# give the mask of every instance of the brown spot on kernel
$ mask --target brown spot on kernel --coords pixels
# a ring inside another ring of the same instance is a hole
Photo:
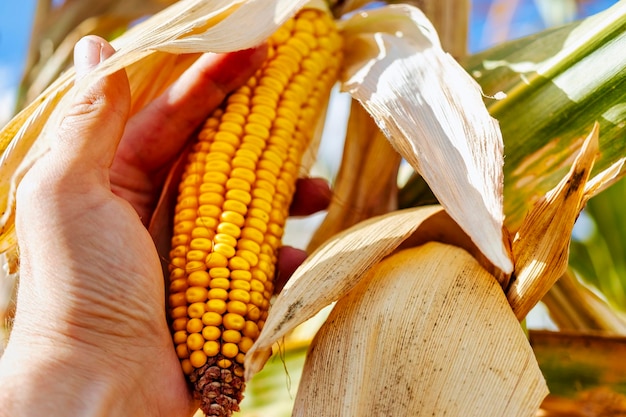
[[[217,362],[223,358],[221,354],[214,357],[210,357],[204,366],[193,371],[189,377],[189,379],[194,389],[194,397],[202,402],[200,407],[206,416],[223,417],[230,417],[233,412],[239,411],[239,404],[243,397],[242,393],[245,386],[244,379],[235,372],[235,367],[240,366],[234,364],[230,367],[225,369],[217,366]]]

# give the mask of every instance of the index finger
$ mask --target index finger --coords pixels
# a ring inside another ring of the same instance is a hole
[[[146,173],[157,171],[173,160],[183,148],[187,139],[192,133],[224,99],[228,93],[240,86],[253,74],[263,61],[267,53],[266,45],[260,47],[226,54],[206,54],[202,56],[158,98],[130,119],[118,150],[118,157],[126,164],[134,167]]]

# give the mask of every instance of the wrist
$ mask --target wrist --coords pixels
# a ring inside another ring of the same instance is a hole
[[[0,412],[0,417],[10,416],[17,417],[34,415],[61,416],[104,416],[123,415],[128,408],[126,402],[130,399],[124,393],[123,371],[118,370],[118,378],[109,370],[98,370],[97,359],[90,363],[82,354],[62,343],[53,346],[46,343],[31,343],[27,345],[19,338],[10,339],[4,354],[0,359],[0,403],[4,404]]]

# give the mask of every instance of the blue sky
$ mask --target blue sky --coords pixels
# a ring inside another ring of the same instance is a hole
[[[35,5],[35,0],[0,0],[0,125],[4,123],[10,112],[13,105],[14,90],[19,81],[24,59],[24,54],[28,47],[29,32]]]
[[[0,126],[4,124],[10,115],[13,100],[24,62],[24,54],[28,47],[28,39],[36,0],[0,0]],[[517,38],[545,28],[545,23],[537,6],[542,3],[546,5],[554,4],[557,0],[519,0],[519,4],[511,20],[511,24],[504,35],[511,38]],[[472,30],[470,34],[470,49],[474,51],[485,48],[495,41],[489,21],[488,11],[491,3],[504,4],[512,0],[473,0],[472,21]],[[592,14],[601,10],[616,2],[616,0],[591,0],[582,3],[581,12],[576,17]],[[561,0],[565,2],[574,0]]]

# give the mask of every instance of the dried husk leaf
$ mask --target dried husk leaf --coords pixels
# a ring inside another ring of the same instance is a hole
[[[626,337],[595,332],[561,331],[557,332],[534,330],[529,333],[530,342],[540,367],[547,381],[551,394],[562,397],[575,398],[583,391],[605,388],[626,395],[626,363],[623,359],[626,354]],[[605,416],[621,416],[624,414],[597,414]]]
[[[571,234],[575,221],[591,194],[586,193],[589,176],[598,153],[598,127],[597,123],[586,139],[568,175],[552,190],[539,200],[524,220],[512,244],[515,263],[515,279],[509,288],[507,296],[513,311],[521,321],[565,272],[568,264],[568,257]],[[592,194],[598,187],[591,187]]]
[[[395,249],[418,229],[429,230],[434,223],[438,228],[438,215],[448,217],[441,206],[425,206],[417,208],[398,211],[366,220],[336,235],[327,241],[306,259],[294,273],[274,302],[258,339],[246,355],[244,366],[247,381],[262,368],[274,343],[280,340],[298,325],[312,317],[325,307],[338,300],[359,282],[367,271]]]
[[[401,157],[391,146],[371,117],[358,102],[352,101],[342,161],[333,189],[333,195],[323,222],[316,230],[309,243],[307,251],[311,252],[333,235],[365,219],[392,211],[397,208],[397,178]]]
[[[572,272],[568,270],[554,285],[542,299],[542,303],[547,307],[551,319],[560,330],[569,331],[597,331],[626,336],[626,316],[620,316],[618,312],[612,309],[604,300],[578,281]]]
[[[386,0],[388,4],[396,3],[409,4],[418,7],[428,18],[433,24],[439,35],[443,48],[457,58],[463,57],[467,51],[467,43],[469,19],[471,2],[468,0]],[[343,15],[354,11],[367,5],[372,0],[331,0],[332,3],[339,3],[340,7],[334,8],[338,15]]]
[[[342,77],[343,87],[373,115],[381,129],[401,155],[423,176],[440,202],[489,259],[505,273],[510,273],[513,267],[503,234],[502,190],[503,146],[498,124],[488,113],[483,102],[479,86],[450,55],[442,50],[434,28],[420,10],[410,6],[396,5],[362,12],[355,15],[344,23],[343,31],[346,48],[345,71]]]
[[[547,393],[547,388],[524,332],[512,312],[498,282],[476,262],[474,258],[460,248],[431,241],[423,246],[404,250],[385,259],[372,269],[362,281],[336,304],[329,317],[316,336],[309,350],[294,408],[294,416],[334,415],[339,416],[496,416],[533,416]]]

